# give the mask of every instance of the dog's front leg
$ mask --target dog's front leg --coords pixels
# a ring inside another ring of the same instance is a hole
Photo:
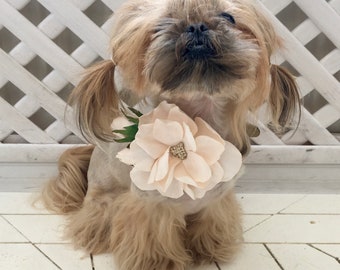
[[[187,247],[192,253],[194,264],[209,264],[215,262],[230,262],[240,248],[242,240],[241,211],[232,189],[219,199],[214,200],[204,208],[197,213],[186,217],[187,225]]]
[[[120,270],[184,270],[191,260],[191,257],[187,254],[184,242],[184,236],[186,225],[184,215],[180,208],[176,207],[167,200],[158,196],[158,199],[142,196],[132,191],[127,192],[127,193],[120,195],[115,205],[119,205],[112,218],[112,224],[110,241],[112,250]]]

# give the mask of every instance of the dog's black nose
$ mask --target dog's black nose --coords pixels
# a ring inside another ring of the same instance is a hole
[[[194,60],[206,59],[213,56],[215,54],[215,50],[211,42],[209,34],[209,29],[207,25],[203,23],[190,24],[186,29],[185,32],[187,36],[187,40],[185,48],[182,55],[184,57],[187,59]]]
[[[195,34],[199,34],[201,33],[209,30],[207,26],[205,25],[207,24],[201,23],[196,23],[198,24],[193,24],[187,27],[186,32]]]

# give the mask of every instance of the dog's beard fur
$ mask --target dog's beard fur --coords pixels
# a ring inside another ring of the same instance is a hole
[[[209,123],[225,138],[237,146],[245,155],[251,146],[246,126],[249,112],[255,112],[264,102],[268,102],[273,119],[273,126],[281,127],[289,124],[299,102],[296,85],[291,74],[280,67],[270,64],[270,56],[281,43],[273,28],[254,5],[252,0],[130,0],[115,14],[116,20],[111,43],[113,61],[104,61],[88,69],[83,79],[72,93],[72,100],[78,115],[79,127],[89,141],[105,140],[111,142],[113,138],[110,123],[119,113],[119,98],[134,102],[148,98],[157,103],[164,99],[176,104],[191,117],[200,116]],[[224,187],[223,191],[210,194],[196,213],[185,213],[180,203],[155,196],[140,196],[129,189],[130,181],[128,173],[123,174],[122,164],[114,158],[115,151],[105,153],[98,148],[88,147],[66,152],[60,159],[58,177],[49,182],[43,193],[43,199],[47,208],[58,213],[70,213],[70,219],[67,232],[77,247],[82,247],[93,253],[114,252],[121,270],[183,270],[191,263],[197,264],[231,260],[239,248],[242,237],[240,210],[234,196],[231,184]],[[117,66],[121,74],[123,91],[119,94],[113,75]],[[110,149],[116,148],[116,144],[111,144]]]
[[[251,76],[253,81],[255,74],[259,56],[259,50],[254,41],[241,39],[242,32],[237,30],[225,19],[216,13],[215,17],[209,17],[202,26],[208,29],[203,32],[197,29],[199,37],[194,37],[195,34],[186,28],[191,27],[200,27],[197,24],[193,26],[188,23],[178,19],[171,18],[161,19],[155,29],[155,34],[153,34],[151,44],[147,51],[145,73],[149,80],[160,85],[161,91],[166,91],[175,92],[179,95],[184,92],[193,91],[210,95],[223,92],[227,96],[233,97],[239,93],[232,93],[236,90],[230,87],[237,80],[247,79]],[[194,42],[201,42],[201,45],[195,45],[202,48],[195,49]],[[201,38],[203,41],[196,41]],[[194,95],[198,93],[191,93]]]

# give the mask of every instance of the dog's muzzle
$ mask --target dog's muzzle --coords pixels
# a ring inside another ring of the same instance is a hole
[[[184,49],[182,53],[182,57],[186,59],[193,60],[199,60],[206,59],[212,57],[216,55],[216,51],[210,40],[209,35],[209,28],[203,23],[196,23],[198,24],[193,24],[187,27],[185,33],[187,37],[187,42]]]

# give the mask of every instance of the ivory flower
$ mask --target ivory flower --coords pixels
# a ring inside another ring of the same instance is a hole
[[[241,154],[235,146],[230,143],[223,140],[218,133],[211,128],[205,121],[198,117],[193,120],[189,117],[176,106],[163,101],[159,106],[149,113],[140,117],[138,129],[135,139],[130,145],[130,147],[118,152],[117,157],[123,162],[133,166],[130,175],[132,182],[140,189],[146,191],[157,190],[164,196],[172,198],[179,198],[185,193],[193,199],[198,199],[203,197],[205,193],[215,187],[218,183],[229,181],[237,174],[241,167],[242,162],[242,158]]]

